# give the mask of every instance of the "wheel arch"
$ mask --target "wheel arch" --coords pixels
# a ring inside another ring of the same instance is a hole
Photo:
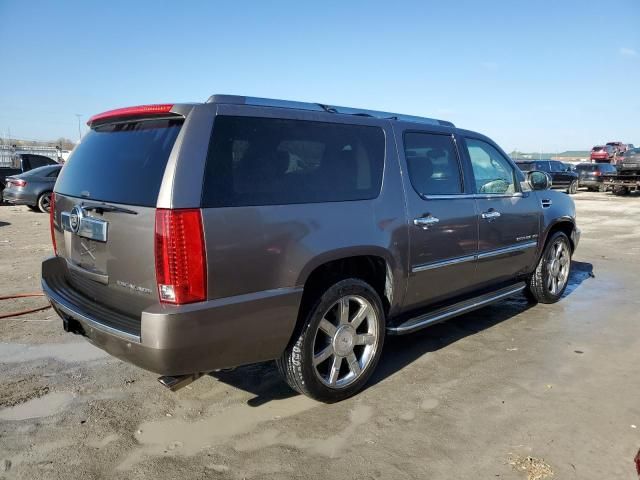
[[[575,220],[569,216],[564,216],[554,220],[547,228],[543,236],[543,240],[540,245],[540,252],[544,251],[544,249],[550,236],[559,231],[565,233],[569,239],[572,252],[575,251],[576,246],[574,243],[574,232],[576,228]]]
[[[315,257],[304,266],[298,278],[297,285],[303,286],[303,296],[300,309],[302,310],[311,297],[319,291],[342,279],[351,277],[363,280],[370,284],[381,297],[386,314],[395,309],[399,303],[398,293],[403,289],[396,283],[400,280],[396,267],[396,263],[390,253],[383,248],[375,246],[348,248],[329,251]]]

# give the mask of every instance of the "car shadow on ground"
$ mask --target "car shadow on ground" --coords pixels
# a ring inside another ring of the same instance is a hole
[[[522,294],[500,302],[466,314],[406,336],[386,336],[383,353],[379,363],[365,389],[369,388],[391,376],[424,355],[444,348],[466,337],[481,332],[522,313],[535,306]],[[268,362],[240,367],[232,370],[214,372],[209,375],[220,381],[256,395],[247,402],[249,406],[258,406],[273,400],[288,398],[298,394],[290,389],[280,377],[274,362]],[[586,279],[594,277],[593,266],[589,263],[573,261],[568,285],[563,297],[570,296]]]
[[[0,227],[8,226],[12,224],[10,222],[0,221]]]

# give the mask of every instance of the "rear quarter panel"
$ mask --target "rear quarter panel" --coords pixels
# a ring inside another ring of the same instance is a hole
[[[301,287],[314,269],[326,262],[355,255],[377,255],[385,260],[392,280],[393,294],[391,305],[392,312],[400,305],[406,288],[406,278],[408,239],[404,197],[394,136],[388,121],[285,109],[269,109],[239,105],[218,105],[213,114],[263,116],[378,126],[383,129],[386,142],[382,187],[378,197],[371,200],[284,205],[213,208],[203,209],[203,215],[208,267],[208,297],[212,299],[276,289]],[[186,198],[175,190],[187,186],[185,182],[174,186],[173,199]],[[181,156],[177,163],[187,160]]]

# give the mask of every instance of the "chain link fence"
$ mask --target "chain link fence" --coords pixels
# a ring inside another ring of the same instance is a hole
[[[55,147],[32,145],[23,145],[14,147],[10,145],[0,145],[0,167],[10,167],[12,164],[12,160],[15,153],[26,153],[46,156],[56,161],[60,161],[60,151]]]

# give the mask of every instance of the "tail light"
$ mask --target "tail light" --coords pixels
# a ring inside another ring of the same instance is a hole
[[[597,170],[592,174],[595,176],[601,176],[602,174],[602,172],[601,171],[597,171]]]
[[[57,256],[57,247],[55,235],[55,225],[54,227],[55,219],[55,193],[51,193],[50,208],[49,214],[50,224],[50,229],[53,249],[56,256]]]
[[[11,184],[17,187],[22,187],[26,186],[27,182],[25,180],[17,179],[12,179],[7,182],[7,183]]]
[[[192,303],[205,300],[207,292],[206,255],[205,249],[202,218],[200,209],[158,209],[156,213],[155,226],[155,250],[156,276],[159,295],[161,303],[180,304]]]

